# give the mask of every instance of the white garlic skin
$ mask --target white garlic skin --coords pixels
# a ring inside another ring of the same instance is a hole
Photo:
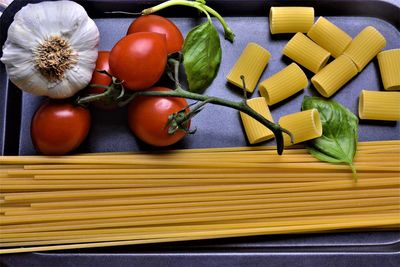
[[[92,19],[90,19],[83,7],[76,3],[71,1],[52,1],[35,4],[29,4],[16,13],[14,20],[8,30],[8,37],[3,48],[3,55],[1,60],[5,65],[10,80],[20,89],[33,94],[53,98],[67,98],[72,96],[77,92],[87,86],[91,79],[98,54],[99,34],[98,28]],[[68,41],[78,61],[65,71],[61,79],[51,81],[40,72],[35,65],[35,49],[45,40],[53,36],[59,36]]]

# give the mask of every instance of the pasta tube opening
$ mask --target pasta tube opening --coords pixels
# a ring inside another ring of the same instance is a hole
[[[273,105],[295,94],[306,87],[307,87],[308,83],[307,77],[303,71],[296,63],[293,63],[288,66],[260,83],[259,87],[259,91],[261,95],[265,98],[268,105]]]
[[[322,125],[319,113],[317,109],[311,109],[287,115],[280,118],[279,123],[282,127],[287,129],[293,134],[294,138],[294,143],[291,143],[290,136],[284,133],[284,140],[285,146],[288,146],[313,139],[322,136]]]

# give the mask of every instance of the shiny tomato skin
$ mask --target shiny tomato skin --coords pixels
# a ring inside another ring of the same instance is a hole
[[[159,147],[172,145],[182,139],[187,133],[183,130],[179,130],[173,134],[169,134],[166,126],[169,115],[170,115],[188,107],[188,104],[184,98],[172,97],[144,96],[138,96],[140,97],[135,97],[128,107],[128,123],[130,128],[134,135],[144,142],[153,146],[157,146]],[[170,90],[172,89],[161,87],[154,87],[149,90],[160,91]],[[189,127],[190,123],[186,126]]]
[[[109,86],[112,82],[112,78],[105,74],[99,72],[96,70],[103,70],[107,72],[112,75],[109,65],[109,59],[110,51],[98,51],[98,57],[96,63],[95,69],[92,75],[92,78],[89,84],[94,86],[94,84],[99,85]],[[117,109],[117,103],[105,100],[103,101],[95,101],[91,103],[94,106],[101,109],[108,110]],[[105,90],[104,88],[96,87],[88,87],[87,91],[86,89],[87,94],[102,94]]]
[[[135,19],[131,24],[128,29],[127,34],[131,34],[137,32],[154,32],[166,35],[167,46],[167,50],[169,54],[181,51],[184,41],[183,35],[177,26],[173,22],[166,18],[161,16],[155,15],[144,15]]]
[[[125,88],[136,91],[146,89],[155,84],[161,77],[165,69],[167,61],[167,52],[165,35],[157,33],[147,32],[138,32],[124,37],[111,49],[109,62],[111,71],[115,77],[122,81]]]
[[[64,155],[76,149],[84,140],[89,132],[91,117],[89,111],[85,108],[74,105],[67,101],[54,100],[44,102],[37,110],[32,118],[31,129],[31,135],[32,141],[37,151],[42,154],[49,155]]]
[[[109,58],[110,52],[108,51],[99,51],[98,53],[98,57],[96,61],[96,64],[95,69],[92,75],[92,80],[91,78],[90,84],[97,84],[106,86],[110,85],[112,81],[111,77],[105,74],[103,74],[97,71],[98,70],[102,70],[106,71],[111,74],[110,68],[109,65]],[[90,88],[91,92],[96,93],[100,93],[104,91],[104,90],[105,89],[101,88],[91,87],[93,88]]]

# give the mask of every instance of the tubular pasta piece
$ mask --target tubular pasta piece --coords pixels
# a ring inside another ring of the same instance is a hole
[[[372,26],[368,26],[361,31],[352,41],[343,53],[343,54],[347,56],[354,62],[357,67],[360,73],[364,67],[386,46],[386,40],[382,34]]]
[[[252,93],[254,90],[258,81],[262,74],[270,58],[271,54],[267,50],[255,43],[249,43],[244,50],[226,78],[231,83],[243,89],[243,85],[241,77],[242,75],[245,77],[246,89],[248,92]]]
[[[348,34],[331,22],[325,18],[321,16],[311,28],[308,32],[307,36],[320,46],[325,49],[332,54],[332,56],[336,58],[340,56],[348,46],[352,40],[352,39]]]
[[[269,21],[271,34],[286,33],[307,32],[310,28],[314,22],[314,9],[311,7],[271,7],[269,15]]]
[[[322,136],[322,126],[318,110],[314,109],[308,110],[291,114],[281,117],[279,121],[280,126],[288,130],[293,134],[294,140],[294,144],[313,139]],[[289,146],[292,145],[289,135],[285,133],[283,134],[285,146]]]
[[[259,88],[260,94],[265,98],[268,105],[272,105],[281,101],[293,95],[303,89],[308,85],[308,81],[307,77],[300,67],[295,63],[293,63],[288,66],[282,70],[276,73],[267,79],[260,83]]]
[[[359,99],[359,117],[362,119],[376,120],[393,121],[400,120],[400,92],[392,92],[372,91],[362,90]]]
[[[322,96],[326,97],[330,97],[352,78],[357,75],[358,71],[357,68],[350,58],[344,55],[341,55],[336,59],[329,64],[319,72],[311,78],[311,82]]]
[[[385,90],[400,90],[400,48],[397,49],[387,50],[379,53],[377,57],[378,59],[383,85]]]
[[[254,119],[246,114],[242,112],[240,112],[241,119],[247,136],[248,140],[250,144],[255,144],[264,141],[268,140],[274,137],[273,132],[259,122]],[[272,122],[274,121],[268,107],[263,97],[258,97],[248,100],[247,99],[247,104],[254,110],[256,111],[264,117]]]
[[[283,50],[283,54],[314,73],[316,73],[325,66],[329,59],[330,53],[312,41],[305,35],[299,32],[287,43]]]

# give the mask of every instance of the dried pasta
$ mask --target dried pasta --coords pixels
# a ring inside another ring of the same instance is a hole
[[[326,97],[330,97],[352,78],[357,75],[358,71],[357,68],[350,58],[344,55],[341,55],[325,67],[319,72],[311,78],[311,82],[322,96]]]
[[[376,120],[393,121],[400,120],[400,92],[392,92],[372,91],[362,90],[359,99],[359,117],[362,119]]]
[[[314,22],[314,9],[311,7],[271,7],[269,15],[269,19],[270,29],[271,34],[286,33],[307,32],[310,28]]]
[[[245,130],[246,135],[250,144],[255,144],[264,141],[268,140],[274,137],[273,132],[259,122],[254,119],[246,114],[242,112],[240,112],[241,119]],[[266,102],[263,97],[257,97],[259,98],[254,98],[246,101],[249,106],[260,114],[268,120],[273,121],[273,119]]]
[[[287,129],[293,134],[294,140],[294,144],[313,139],[322,136],[322,126],[318,110],[316,109],[307,110],[287,115],[280,118],[279,123],[282,127]],[[286,147],[292,145],[289,135],[284,133],[284,141]]]
[[[295,63],[293,63],[288,66],[260,83],[259,87],[259,91],[261,95],[265,98],[268,105],[272,105],[277,103],[293,95],[303,89],[308,85],[308,81],[307,77],[300,67]]]
[[[321,16],[316,22],[310,29],[307,33],[308,37],[320,46],[325,49],[332,54],[332,56],[336,58],[340,56],[344,51],[350,43],[352,39],[348,34],[331,22],[325,18]]]
[[[314,73],[316,73],[322,68],[323,68],[328,61],[330,57],[330,53],[309,39],[308,37],[301,33],[296,33],[294,37],[287,43],[283,50],[283,54]]]
[[[359,228],[377,227],[383,229],[398,227],[400,223],[399,166],[400,140],[359,142],[354,162],[359,180],[355,183],[348,166],[322,162],[310,155],[302,145],[286,149],[284,155],[276,155],[275,146],[262,146],[176,150],[163,151],[163,153],[148,153],[144,152],[83,154],[57,157],[39,156],[0,156],[0,254],[135,244],[269,234],[282,234],[341,230]],[[90,187],[74,189],[70,185],[90,185]],[[96,167],[91,164],[108,161],[108,165],[101,164]],[[124,180],[125,188],[118,187]]]
[[[368,26],[361,31],[352,41],[343,53],[343,54],[347,56],[354,62],[357,67],[360,73],[368,63],[386,46],[386,40],[382,34],[372,26]]]
[[[400,90],[400,48],[396,49],[393,49],[380,52],[377,57],[379,64],[381,76],[385,91],[386,90]]]
[[[245,77],[246,90],[251,93],[253,92],[256,87],[257,83],[261,76],[264,70],[267,65],[271,55],[268,51],[259,45],[255,43],[249,43],[245,48],[238,59],[228,75],[226,77],[229,82],[243,89],[243,82],[241,76]]]

